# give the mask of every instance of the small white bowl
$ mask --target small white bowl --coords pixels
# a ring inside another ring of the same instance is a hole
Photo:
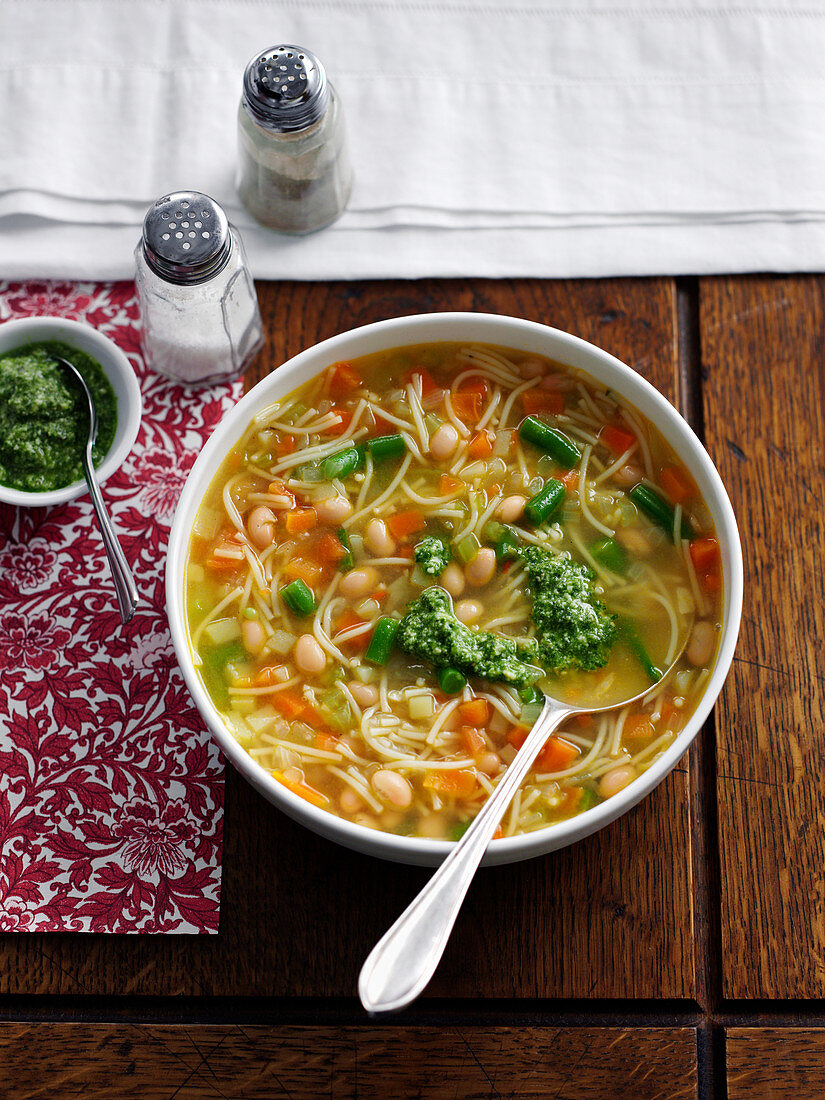
[[[62,342],[87,354],[98,362],[112,385],[117,401],[117,426],[112,444],[103,462],[96,470],[97,482],[102,483],[118,469],[131,450],[138,434],[142,410],[142,399],[137,378],[125,354],[109,339],[87,324],[58,317],[35,317],[9,321],[0,325],[0,357],[20,347],[50,341]],[[51,506],[68,502],[87,492],[85,479],[56,490],[39,492],[22,491],[0,484],[0,501],[27,507]]]
[[[492,841],[483,862],[492,865],[514,862],[567,846],[609,824],[636,804],[666,777],[691,744],[719,694],[733,658],[742,610],[743,568],[738,528],[724,486],[704,447],[682,417],[658,391],[631,368],[595,346],[566,333],[535,323],[505,316],[446,312],[386,320],[336,336],[297,355],[256,385],[220,422],[193,466],[181,495],[170,535],[167,565],[167,607],[173,641],[183,675],[199,710],[224,754],[253,786],[287,814],[323,836],[362,852],[404,863],[433,866],[441,862],[454,846],[451,842],[399,836],[357,825],[313,806],[276,781],[235,741],[205,690],[192,662],[184,603],[184,571],[191,530],[198,508],[224,457],[242,435],[254,415],[334,363],[401,346],[440,341],[481,342],[538,354],[577,369],[622,395],[661,431],[694,479],[710,511],[720,541],[724,584],[721,637],[716,660],[697,708],[671,746],[649,768],[620,793],[581,815],[527,834]]]

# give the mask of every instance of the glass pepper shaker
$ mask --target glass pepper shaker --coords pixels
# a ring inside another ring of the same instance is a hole
[[[142,322],[141,343],[145,360],[151,368],[168,377],[183,382],[205,384],[239,377],[263,344],[263,332],[257,298],[241,239],[218,203],[198,191],[182,191],[163,196],[150,207],[144,219],[142,237],[135,250],[137,288]]]
[[[254,57],[246,67],[238,116],[239,158],[237,184],[240,200],[257,221],[272,229],[295,234],[308,233],[331,223],[341,214],[349,198],[352,182],[342,107],[319,59],[309,51],[293,45],[278,45]]]

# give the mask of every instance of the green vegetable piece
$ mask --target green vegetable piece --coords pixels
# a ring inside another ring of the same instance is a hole
[[[521,553],[521,543],[519,537],[512,528],[503,525],[503,531],[499,538],[494,541],[494,549],[496,556],[498,562],[502,562],[515,560],[519,558]]]
[[[289,608],[297,614],[304,616],[315,611],[316,605],[313,592],[302,580],[297,579],[280,589],[280,593]]]
[[[671,506],[662,496],[649,486],[642,484],[638,484],[627,492],[629,497],[650,519],[664,530],[673,541],[675,518],[675,512]],[[682,516],[680,528],[681,538],[690,539],[694,538],[694,533],[687,518]]]
[[[471,819],[463,822],[457,822],[452,825],[448,831],[448,839],[456,842],[461,839],[469,828],[472,822]]]
[[[367,449],[375,462],[402,456],[406,451],[406,444],[401,434],[392,434],[371,439],[367,443]]]
[[[400,624],[399,620],[389,617],[382,617],[377,622],[369,645],[365,654],[365,658],[372,663],[382,666],[389,660]]]
[[[628,557],[623,547],[613,538],[608,537],[593,542],[590,547],[590,552],[595,560],[616,574],[623,574],[628,568]]]
[[[339,528],[336,533],[337,537],[344,548],[346,552],[339,562],[338,567],[341,572],[345,572],[353,568],[354,560],[351,542],[347,531],[343,528]]]
[[[244,618],[250,620],[257,620],[259,617],[259,612],[254,607],[247,606],[242,613]]]
[[[323,463],[323,472],[325,480],[331,481],[337,478],[344,478],[357,469],[361,461],[361,456],[356,446],[351,446],[327,457]]]
[[[525,505],[524,512],[528,520],[535,526],[540,526],[547,522],[557,513],[565,499],[566,491],[562,482],[550,477],[544,485]]]
[[[492,681],[502,681],[521,688],[541,677],[541,670],[524,660],[529,654],[527,646],[521,647],[512,639],[492,632],[473,631],[454,616],[451,596],[442,588],[432,587],[425,590],[418,599],[409,605],[400,625],[396,639],[399,648],[443,669],[448,667]]]
[[[442,690],[448,694],[457,694],[462,691],[466,684],[466,678],[463,673],[456,669],[451,667],[446,667],[439,670],[438,675],[439,683]]]
[[[535,445],[548,454],[560,465],[567,469],[574,467],[580,460],[581,454],[578,448],[569,437],[557,429],[551,427],[536,416],[528,416],[522,422],[518,430],[520,438]]]
[[[663,673],[652,661],[633,624],[626,620],[622,620],[619,625],[619,631],[622,638],[625,643],[639,662],[653,685],[662,679]]]
[[[472,561],[476,558],[481,547],[481,543],[475,534],[471,533],[466,536],[456,545],[455,552],[455,556],[462,565],[465,565]]]
[[[588,787],[583,787],[581,796],[578,804],[576,808],[576,813],[580,813],[591,808],[600,801],[595,791]]]
[[[529,686],[519,691],[519,698],[522,704],[538,704],[543,707],[545,699],[544,693],[540,690],[533,686]]]
[[[531,702],[522,705],[519,721],[523,725],[530,727],[535,723],[541,714],[544,708],[543,703]]]
[[[559,557],[537,546],[527,546],[522,553],[522,560],[526,568],[533,599],[532,617],[537,629],[535,652],[538,661],[547,668],[556,672],[568,669],[594,670],[606,664],[618,633],[615,618],[593,592],[593,575],[589,569],[566,558]]]
[[[451,548],[446,540],[438,536],[429,536],[420,541],[414,548],[414,559],[424,573],[430,576],[439,576],[450,562],[452,558]]]

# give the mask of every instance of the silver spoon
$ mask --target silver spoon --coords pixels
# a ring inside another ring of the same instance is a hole
[[[70,361],[57,355],[51,355],[53,359],[72,374],[73,378],[79,383],[87,399],[90,417],[88,437],[82,458],[84,474],[100,529],[104,546],[112,572],[121,619],[124,625],[132,619],[139,600],[137,588],[128,564],[113,528],[96,479],[92,457],[92,450],[97,437],[98,425],[97,413],[91,393],[83,376]]]
[[[659,686],[681,656],[684,645],[660,680],[632,697],[604,706],[575,706],[546,696],[543,710],[495,789],[463,836],[427,884],[371,951],[360,972],[358,987],[361,1003],[371,1015],[396,1011],[410,1004],[423,990],[435,972],[470,884],[499,823],[539,752],[551,734],[567,718],[578,713],[597,713],[622,707],[644,698]]]

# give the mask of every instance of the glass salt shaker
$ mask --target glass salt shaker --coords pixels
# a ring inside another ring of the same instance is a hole
[[[320,60],[311,52],[294,45],[278,45],[254,57],[246,67],[238,116],[238,158],[237,189],[242,203],[257,221],[272,229],[295,234],[309,233],[329,224],[341,214],[350,196],[352,177],[341,104]]]
[[[249,273],[241,239],[218,203],[198,191],[181,191],[163,196],[149,208],[144,220],[142,237],[135,250],[137,288],[142,322],[141,343],[146,363],[158,373],[182,382],[204,384],[238,378],[263,344],[262,324],[254,284]]]

